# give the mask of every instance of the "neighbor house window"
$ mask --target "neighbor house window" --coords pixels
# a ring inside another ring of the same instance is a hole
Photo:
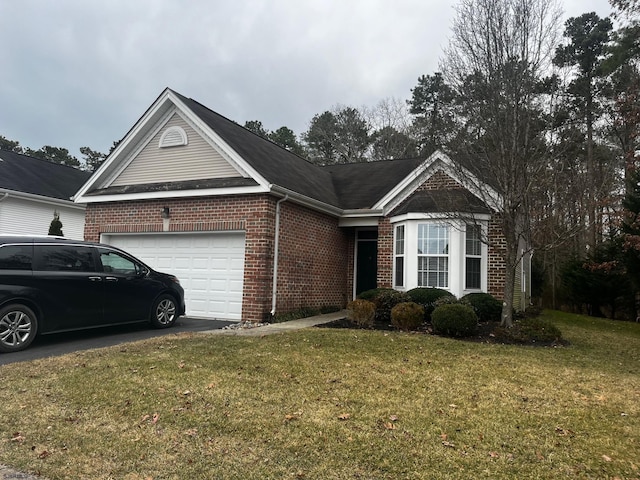
[[[481,289],[481,281],[482,249],[481,226],[477,224],[466,224],[465,247],[465,289]]]
[[[449,226],[444,224],[418,224],[418,243],[417,247],[418,261],[418,287],[430,287],[447,288],[449,285]]]
[[[395,231],[394,254],[394,285],[398,287],[403,287],[404,283],[405,239],[405,229],[404,224],[396,227]]]

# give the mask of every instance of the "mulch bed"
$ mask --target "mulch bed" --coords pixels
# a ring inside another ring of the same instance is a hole
[[[479,323],[477,334],[471,337],[461,338],[459,340],[478,343],[499,344],[515,344],[535,346],[566,346],[570,343],[565,340],[545,342],[517,342],[512,339],[499,336],[494,333],[499,324],[489,322]],[[376,322],[372,327],[364,327],[351,322],[346,318],[342,318],[328,323],[317,325],[318,328],[333,328],[359,330],[398,331],[393,325],[389,324]],[[426,334],[435,335],[430,324],[426,324],[421,329],[410,332],[417,334]]]

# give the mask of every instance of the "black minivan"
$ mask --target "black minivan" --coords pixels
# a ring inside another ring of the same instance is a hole
[[[0,352],[11,352],[27,348],[37,335],[145,321],[149,321],[156,328],[172,327],[178,317],[185,314],[184,290],[175,276],[155,271],[136,258],[117,248],[103,244],[79,241],[52,236],[0,236]]]

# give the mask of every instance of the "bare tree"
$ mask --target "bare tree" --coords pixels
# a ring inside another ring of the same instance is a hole
[[[497,211],[496,217],[505,241],[501,251],[506,266],[502,325],[509,327],[513,324],[512,314],[516,271],[530,241],[531,235],[530,211],[535,188],[548,170],[548,148],[545,125],[544,76],[549,73],[560,26],[560,10],[555,0],[461,0],[456,9],[457,14],[452,29],[452,37],[441,66],[445,78],[460,98],[466,136],[454,153],[466,168],[460,172],[470,184],[479,180],[493,184],[501,196],[498,202],[488,197],[483,199]]]

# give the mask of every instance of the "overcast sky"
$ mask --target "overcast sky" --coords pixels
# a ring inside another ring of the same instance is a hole
[[[248,120],[260,120],[269,131],[285,125],[299,134],[306,130],[312,117],[338,104],[357,107],[372,106],[386,98],[407,99],[419,76],[436,72],[443,48],[447,45],[456,0],[0,0],[0,135],[36,150],[45,145],[68,148],[78,158],[81,145],[106,153],[114,141],[123,137],[166,86],[241,124]],[[592,10],[605,17],[612,12],[607,0],[561,0],[566,19]]]

